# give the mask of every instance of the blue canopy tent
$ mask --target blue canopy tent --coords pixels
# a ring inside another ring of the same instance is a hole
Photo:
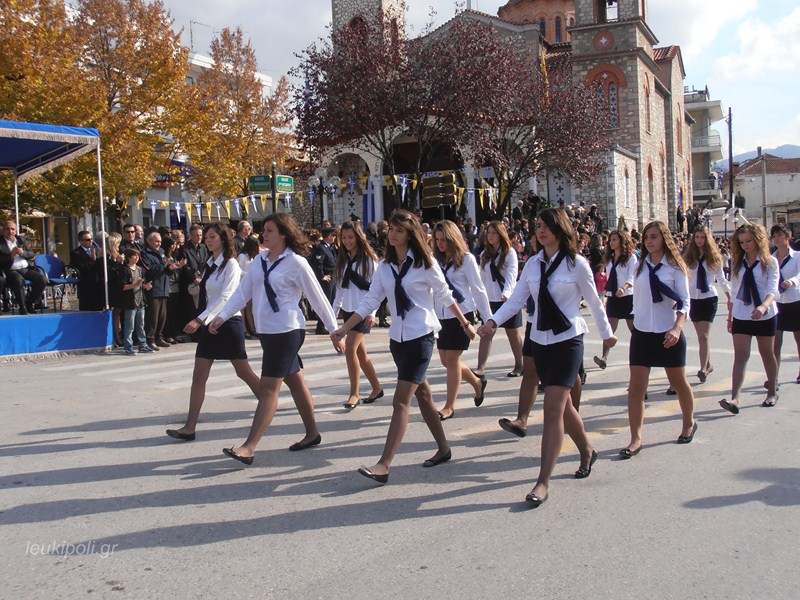
[[[0,120],[0,170],[7,170],[13,172],[14,184],[14,194],[17,230],[19,231],[19,217],[18,184],[34,176],[75,159],[96,149],[101,228],[103,235],[103,251],[105,255],[105,229],[100,148],[100,134],[96,128],[83,128]],[[105,306],[108,310],[108,291],[106,285],[105,296]],[[105,278],[107,282],[107,268],[104,261]]]

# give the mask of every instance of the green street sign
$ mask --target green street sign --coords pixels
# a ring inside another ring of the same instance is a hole
[[[293,180],[292,176],[278,175],[276,176],[277,183],[277,189],[276,187],[278,193],[290,193],[294,191]]]
[[[249,176],[249,187],[251,192],[271,192],[271,177],[268,175]]]

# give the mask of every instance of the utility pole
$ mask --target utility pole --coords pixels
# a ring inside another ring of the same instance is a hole
[[[761,149],[759,146],[759,154],[761,157],[762,183],[762,223],[764,228],[768,230],[767,221],[767,202],[766,169],[766,155],[761,153]]]
[[[734,167],[733,162],[732,139],[732,112],[730,107],[727,121],[728,127],[729,158],[729,209],[735,209],[734,202]]]

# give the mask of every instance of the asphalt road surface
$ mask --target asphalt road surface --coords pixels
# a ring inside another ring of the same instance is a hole
[[[573,479],[580,457],[568,437],[552,481],[549,501],[533,510],[523,502],[537,475],[541,427],[541,394],[526,439],[517,439],[497,427],[498,417],[515,417],[519,380],[505,377],[513,363],[505,336],[496,336],[485,403],[476,409],[469,385],[463,386],[454,418],[444,423],[454,460],[427,470],[420,466],[436,449],[416,407],[387,487],[378,487],[355,471],[360,464],[372,465],[381,452],[389,422],[395,373],[384,328],[369,335],[369,350],[388,395],[376,403],[345,412],[348,383],[344,358],[335,354],[327,337],[308,335],[302,354],[307,382],[315,397],[322,444],[304,452],[288,452],[288,446],[303,437],[302,424],[285,387],[279,411],[249,468],[221,455],[221,449],[244,441],[256,402],[227,362],[213,368],[196,442],[175,442],[163,430],[184,423],[195,347],[186,343],[151,355],[85,355],[0,365],[4,393],[0,445],[1,598],[452,598],[797,598],[800,541],[800,475],[798,362],[791,342],[785,347],[779,404],[762,409],[764,375],[755,347],[747,370],[741,413],[735,417],[719,408],[717,400],[729,396],[732,349],[722,313],[712,331],[714,372],[705,384],[698,384],[696,337],[688,325],[690,381],[696,395],[697,436],[691,445],[676,445],[681,417],[676,397],[664,395],[668,384],[662,369],[652,370],[643,451],[628,462],[616,455],[629,440],[626,405],[628,333],[624,326],[605,372],[597,369],[590,358],[601,349],[594,325],[586,340],[587,380],[581,410],[590,438],[601,456],[588,480]],[[445,372],[435,355],[428,373],[439,407],[444,403]],[[247,346],[255,369],[260,369],[261,345],[251,340]],[[467,365],[476,364],[476,341],[466,356]],[[370,390],[362,377],[362,398]]]

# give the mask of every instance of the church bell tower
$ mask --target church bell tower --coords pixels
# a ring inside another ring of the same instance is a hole
[[[362,14],[371,15],[380,9],[385,13],[390,20],[396,21],[399,30],[404,31],[404,14],[399,0],[332,0],[332,24],[334,31],[351,23],[353,19]]]

